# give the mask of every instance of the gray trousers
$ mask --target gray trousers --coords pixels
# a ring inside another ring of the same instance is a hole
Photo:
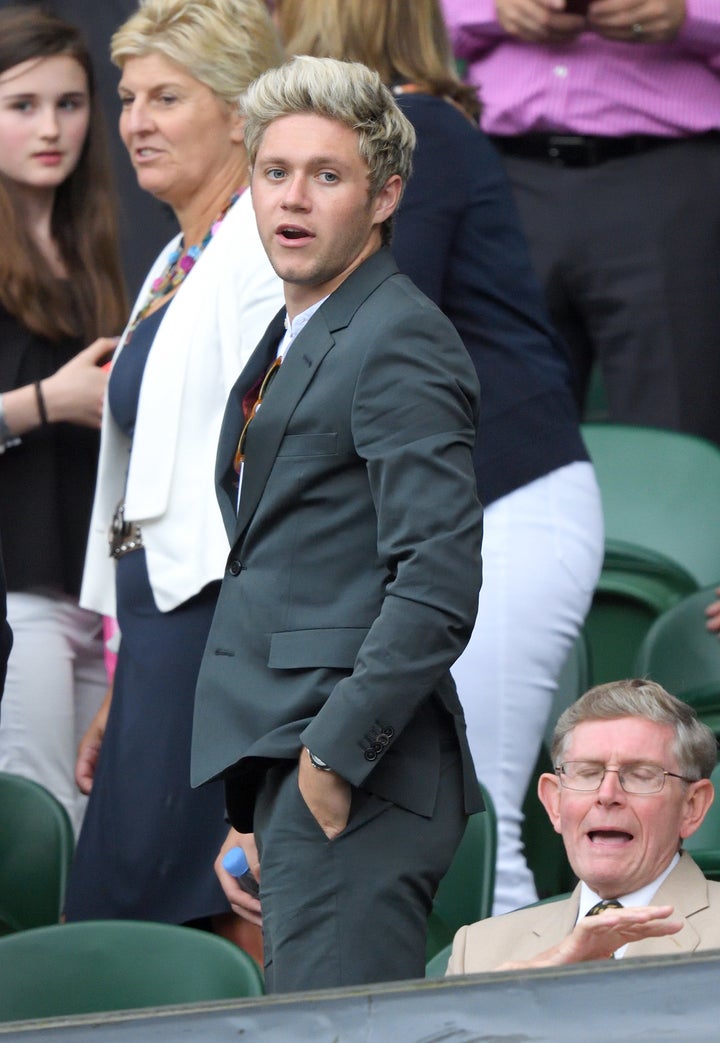
[[[427,919],[438,883],[449,866],[466,827],[460,754],[452,750],[443,751],[442,769],[435,811],[431,818],[422,817],[358,789],[354,790],[349,824],[332,842],[325,836],[299,793],[296,763],[281,762],[269,770],[259,792],[255,809],[255,835],[260,854],[266,987],[268,992],[284,992],[424,977]]]

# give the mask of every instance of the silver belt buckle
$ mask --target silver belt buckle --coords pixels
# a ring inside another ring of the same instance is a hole
[[[140,526],[125,519],[125,506],[122,500],[116,507],[108,534],[109,552],[111,557],[118,559],[131,551],[142,548],[143,544]]]

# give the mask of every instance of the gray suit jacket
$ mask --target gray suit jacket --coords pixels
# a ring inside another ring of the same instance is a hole
[[[570,933],[577,920],[580,890],[580,884],[567,900],[534,906],[496,917],[492,917],[460,929],[456,934],[447,970],[447,974],[467,974],[491,971],[505,961],[531,959],[559,942]],[[684,851],[676,868],[670,873],[653,898],[653,905],[672,905],[675,911],[673,919],[684,919],[683,929],[677,934],[643,940],[629,945],[623,958],[689,953],[720,947],[720,883],[708,881],[688,853]]]
[[[296,758],[303,743],[353,784],[419,813],[432,814],[440,768],[439,712],[453,722],[464,760],[466,809],[481,807],[461,710],[449,669],[466,644],[474,622],[480,579],[481,509],[477,499],[472,461],[478,389],[474,368],[451,323],[397,268],[390,252],[381,249],[354,271],[319,309],[293,343],[249,429],[239,511],[232,460],[243,423],[240,402],[273,358],[283,330],[283,312],[272,324],[231,392],[219,442],[215,484],[232,548],[198,681],[192,755],[193,785],[224,773],[244,778],[242,807],[233,809],[233,821],[250,827],[256,778],[271,760]]]

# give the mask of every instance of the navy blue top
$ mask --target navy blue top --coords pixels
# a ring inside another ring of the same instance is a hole
[[[99,444],[99,432],[89,427],[65,422],[57,422],[35,428],[22,436],[21,443],[0,456],[0,524],[7,589],[14,592],[43,588],[65,593],[75,598],[79,595],[87,542],[88,526],[93,501]],[[0,394],[48,378],[86,346],[80,337],[67,337],[51,340],[29,330],[15,317],[0,306]],[[73,306],[68,292],[68,308]]]
[[[413,169],[396,221],[392,249],[400,268],[428,296],[438,304],[454,324],[474,362],[481,386],[481,406],[475,460],[479,495],[484,505],[568,463],[589,458],[580,434],[578,411],[571,390],[571,368],[562,342],[551,325],[501,160],[488,140],[453,104],[427,94],[406,94],[396,100],[415,128],[418,140]]]
[[[113,368],[108,387],[108,402],[114,422],[132,440],[136,421],[139,398],[145,366],[156,335],[170,301],[169,299],[137,325],[129,342],[123,347]]]

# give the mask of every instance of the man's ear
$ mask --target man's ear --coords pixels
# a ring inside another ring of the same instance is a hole
[[[689,784],[685,799],[685,806],[680,828],[680,838],[684,839],[692,835],[700,826],[714,799],[714,788],[712,782],[708,779],[703,779]]]
[[[561,834],[560,797],[560,783],[556,774],[542,773],[538,780],[538,796],[546,811],[556,833]]]
[[[385,222],[396,210],[402,194],[403,182],[400,174],[393,174],[379,191],[372,201],[373,209],[373,225],[379,225]]]

